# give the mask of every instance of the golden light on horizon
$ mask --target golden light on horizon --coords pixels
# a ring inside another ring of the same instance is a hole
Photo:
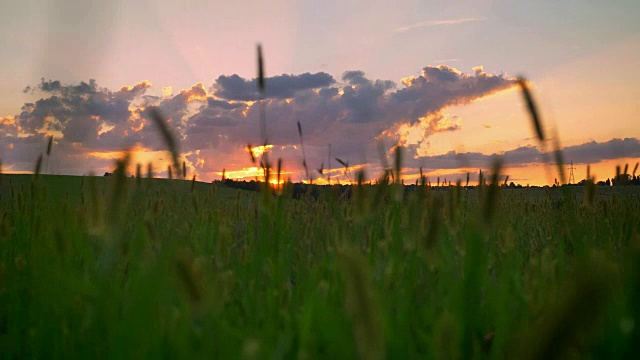
[[[104,160],[110,160],[115,161],[123,157],[128,153],[130,157],[130,161],[128,171],[132,171],[138,163],[143,165],[151,163],[154,169],[161,171],[172,164],[170,158],[164,150],[156,151],[152,151],[139,145],[137,145],[127,150],[117,151],[94,151],[88,152],[83,155],[86,158],[92,158]],[[111,168],[111,166],[104,168],[95,170],[107,170]],[[192,167],[190,162],[186,161],[188,167]]]
[[[102,152],[90,152],[86,153],[86,156],[91,157],[97,158],[98,159],[102,159],[115,160],[121,158],[127,152],[125,151],[106,151]]]
[[[264,172],[262,168],[254,166],[252,167],[248,167],[236,170],[223,171],[226,178],[231,179],[258,178],[264,176]],[[224,175],[222,171],[214,173],[220,176]]]

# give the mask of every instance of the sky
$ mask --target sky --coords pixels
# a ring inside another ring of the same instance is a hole
[[[98,174],[113,170],[115,160],[128,150],[134,164],[152,164],[155,176],[165,176],[170,157],[150,114],[159,108],[179,142],[180,159],[199,180],[210,181],[226,177],[250,180],[262,175],[258,164],[252,162],[247,146],[252,145],[255,156],[261,152],[260,107],[265,109],[269,159],[282,159],[284,175],[294,181],[345,181],[361,168],[371,179],[379,175],[385,161],[391,161],[394,146],[403,148],[404,180],[414,182],[422,168],[431,181],[465,179],[469,171],[472,182],[500,156],[505,160],[504,175],[518,184],[551,185],[558,176],[550,152],[555,141],[563,147],[565,161],[574,163],[576,181],[585,178],[587,165],[598,181],[615,176],[615,166],[640,162],[640,71],[640,3],[636,1],[546,0],[534,1],[234,1],[10,0],[2,4],[0,19],[0,157],[3,173],[33,172],[37,158],[46,151],[49,135],[54,139],[46,173],[71,175]],[[516,81],[520,75],[528,80],[542,116],[549,142],[538,142]],[[257,88],[256,44],[263,46],[266,86],[262,104]],[[347,173],[336,157],[349,164]],[[309,174],[303,168],[303,147]],[[301,123],[302,143],[296,123]]]

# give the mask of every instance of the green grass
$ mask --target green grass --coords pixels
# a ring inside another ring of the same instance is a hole
[[[352,198],[340,198],[327,188],[319,198],[280,196],[234,190],[219,184],[192,183],[188,181],[110,177],[21,176],[4,174],[0,181],[0,348],[3,358],[454,358],[591,357],[614,358],[631,356],[640,333],[640,204],[637,190],[597,195],[590,206],[570,189],[552,189],[548,191],[450,188],[436,190],[425,187],[404,195],[399,184],[354,187]]]

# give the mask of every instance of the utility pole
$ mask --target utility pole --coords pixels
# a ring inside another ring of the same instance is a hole
[[[570,171],[569,179],[568,183],[571,184],[575,183],[575,179],[574,174],[575,167],[573,166],[573,162],[571,161],[569,169]]]

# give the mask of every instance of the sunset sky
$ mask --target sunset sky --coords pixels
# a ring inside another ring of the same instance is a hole
[[[329,143],[333,180],[346,181],[336,156],[355,168],[364,168],[371,179],[381,170],[380,142],[390,160],[393,145],[404,146],[405,179],[414,181],[421,166],[432,182],[438,177],[454,181],[489,168],[494,156],[503,154],[510,179],[518,184],[552,184],[558,173],[543,153],[553,146],[540,147],[514,79],[524,75],[530,82],[548,134],[557,138],[564,149],[565,159],[576,165],[575,180],[583,180],[588,163],[599,181],[614,176],[616,166],[640,161],[640,2],[631,0],[448,1],[188,1],[9,0],[1,6],[0,23],[0,157],[3,173],[32,172],[39,155],[47,150],[47,135],[55,136],[48,173],[79,175],[109,171],[124,149],[130,149],[135,164],[153,162],[156,176],[164,176],[170,158],[148,111],[158,106],[179,139],[179,149],[189,171],[203,181],[219,179],[224,168],[227,177],[253,179],[260,174],[246,150],[247,144],[260,145],[259,100],[256,84],[256,43],[263,46],[266,77],[265,107],[271,159],[282,158],[286,174],[294,181],[305,180],[297,121],[301,123],[306,157],[314,179],[321,176],[315,169],[329,167]]]

